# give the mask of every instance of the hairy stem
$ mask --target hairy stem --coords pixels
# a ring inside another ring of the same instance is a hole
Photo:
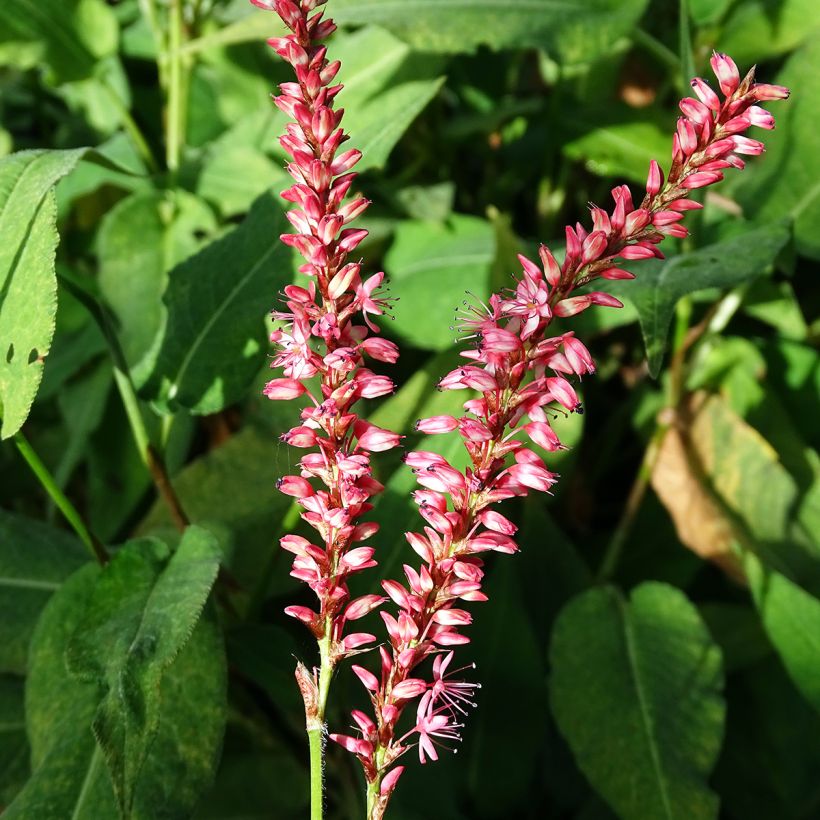
[[[54,478],[22,432],[18,432],[14,437],[16,446],[36,477],[67,521],[94,558],[102,565],[106,564],[110,557],[104,545],[90,530],[79,512],[58,486]]]

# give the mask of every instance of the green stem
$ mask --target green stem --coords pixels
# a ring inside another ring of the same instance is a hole
[[[380,795],[380,779],[367,783],[367,793],[366,816],[367,820],[378,820],[379,815],[377,814],[378,806],[378,799]]]
[[[321,725],[308,730],[310,757],[310,820],[323,820],[323,763],[324,741],[324,730]]]
[[[115,383],[119,392],[139,455],[149,472],[160,496],[168,507],[175,525],[181,532],[188,526],[189,520],[170,480],[162,458],[152,444],[126,359],[109,314],[83,282],[74,277],[61,273],[60,278],[78,300],[82,302],[97,323],[107,343],[112,362]]]
[[[168,50],[162,58],[167,66],[167,100],[165,130],[166,134],[166,164],[171,175],[172,187],[177,180],[185,129],[185,110],[187,81],[183,75],[187,59],[181,50],[183,37],[184,25],[182,10],[182,0],[171,0],[169,10]]]
[[[326,729],[325,712],[333,670],[330,657],[330,635],[329,623],[326,627],[326,637],[319,641],[320,659],[317,706],[316,716],[309,721],[307,729],[310,757],[310,791],[311,807],[310,814],[311,820],[323,820],[324,796],[324,758]]]
[[[661,61],[677,71],[681,71],[681,65],[679,57],[663,43],[652,35],[640,28],[633,29],[631,37],[634,43],[643,47]]]
[[[62,514],[95,559],[102,565],[108,562],[109,556],[105,547],[89,529],[79,512],[61,490],[51,474],[22,432],[18,432],[13,438],[19,451],[41,484]]]
[[[102,85],[107,92],[110,100],[122,119],[122,123],[133,144],[151,172],[156,173],[159,169],[159,165],[144,135],[128,109],[115,90],[108,81],[103,81]]]

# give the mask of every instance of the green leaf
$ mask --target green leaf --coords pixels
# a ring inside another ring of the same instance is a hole
[[[766,135],[766,161],[755,164],[739,178],[734,192],[748,216],[762,222],[789,217],[794,220],[795,245],[798,252],[815,260],[820,259],[820,236],[816,229],[820,215],[820,133],[816,126],[816,112],[820,103],[820,74],[816,69],[820,56],[820,38],[813,37],[791,57],[777,78],[777,82],[795,89],[795,94],[788,102],[770,105],[778,121],[776,129]]]
[[[24,674],[28,644],[41,611],[51,596],[71,573],[87,562],[87,555],[82,545],[75,537],[45,524],[0,510],[0,673],[13,672]]]
[[[665,156],[669,149],[670,137],[666,130],[646,119],[646,113],[642,108],[640,120],[633,116],[634,121],[616,122],[608,125],[593,127],[581,136],[562,145],[562,154],[573,160],[583,161],[586,169],[600,176],[613,177],[624,177],[637,183],[645,183],[650,160],[659,156]]]
[[[286,187],[293,182],[288,175],[262,152],[247,144],[217,147],[209,155],[203,166],[197,185],[197,195],[210,202],[224,218],[246,213],[255,199],[273,186]]]
[[[670,323],[677,303],[683,296],[709,288],[726,288],[738,285],[767,271],[777,255],[789,241],[790,231],[784,224],[774,224],[765,226],[685,255],[677,256],[663,262],[655,260],[632,266],[637,276],[635,280],[617,284],[607,289],[630,300],[638,311],[651,374],[656,377],[660,370]]]
[[[25,716],[23,694],[23,678],[11,675],[0,675],[0,810],[9,804],[27,779],[29,772],[28,760],[29,756],[29,748],[25,730]]]
[[[503,3],[493,0],[337,0],[332,16],[340,24],[373,24],[383,26],[420,51],[447,53],[473,52],[480,44],[494,49],[542,47],[569,63],[588,62],[607,50],[617,39],[627,34],[641,16],[646,6],[645,0],[591,0],[581,5],[568,3],[563,0],[507,0]]]
[[[71,577],[46,606],[31,644],[29,674],[26,683],[26,717],[34,774],[3,816],[12,820],[108,820],[117,816],[116,802],[102,752],[95,742],[90,727],[101,694],[96,683],[85,682],[66,674],[66,648],[79,625],[101,573],[97,565],[89,565]],[[134,820],[183,820],[189,817],[200,794],[211,782],[219,754],[226,714],[226,669],[222,639],[213,617],[201,617],[187,644],[163,678],[158,731],[138,785],[133,814]]]
[[[351,136],[351,144],[363,152],[362,158],[357,166],[359,172],[384,166],[394,146],[419,114],[440,90],[445,78],[437,75],[440,67],[439,61],[412,57],[408,46],[382,29],[367,27],[336,41],[336,58],[342,62],[338,80],[344,84],[344,89],[339,99],[346,112],[344,124]]]
[[[50,78],[56,83],[80,80],[90,77],[100,59],[117,51],[118,25],[113,13],[103,0],[15,0],[0,4],[0,64],[9,64],[24,68],[29,68],[45,63],[50,71]]]
[[[27,417],[41,380],[45,358],[49,352],[55,328],[57,286],[54,258],[59,240],[56,227],[56,205],[52,189],[59,180],[73,169],[86,149],[62,151],[23,151],[0,159],[0,234],[4,238],[0,250],[0,338],[2,342],[0,353],[0,412],[2,419],[0,438],[7,439],[18,431]]]
[[[104,693],[93,719],[93,730],[106,759],[123,816],[129,817],[143,766],[159,726],[161,683],[164,675],[190,637],[218,572],[220,552],[214,536],[199,527],[189,527],[172,556],[164,543],[153,538],[132,542],[119,551],[101,574],[88,601],[87,608],[66,650],[69,671],[82,679],[100,683]]]
[[[820,601],[784,576],[768,569],[751,553],[745,553],[744,564],[750,584],[752,595],[766,633],[795,685],[810,705],[820,713]]]
[[[445,224],[405,220],[398,225],[394,242],[385,258],[386,271],[396,284],[395,291],[400,297],[393,310],[395,321],[388,328],[416,347],[428,350],[444,350],[452,346],[456,333],[453,329],[455,312],[465,299],[467,290],[482,300],[488,296],[490,270],[495,256],[495,232],[487,221],[470,216],[453,215]]]
[[[266,358],[267,342],[264,319],[280,289],[291,281],[290,251],[278,239],[287,226],[281,206],[270,192],[258,198],[242,225],[174,269],[164,299],[168,312],[168,318],[158,355],[155,371],[146,392],[165,408],[183,407],[195,414],[213,413],[238,400],[245,394]]]
[[[718,817],[718,798],[706,784],[722,742],[725,707],[722,696],[723,678],[721,654],[692,603],[675,587],[649,581],[634,589],[628,602],[612,587],[591,590],[574,599],[557,618],[550,649],[552,672],[550,692],[553,714],[587,779],[623,820],[672,819],[698,820]]]
[[[734,4],[730,13],[723,22],[717,48],[730,54],[739,64],[761,62],[790,51],[820,32],[820,6],[813,0],[747,0]]]
[[[98,235],[99,281],[103,296],[112,309],[119,324],[118,335],[136,383],[142,384],[151,372],[166,316],[161,299],[168,281],[168,273],[174,265],[190,256],[201,245],[200,234],[212,232],[216,226],[213,213],[200,199],[179,190],[173,197],[157,191],[136,192],[122,200],[105,216]]]

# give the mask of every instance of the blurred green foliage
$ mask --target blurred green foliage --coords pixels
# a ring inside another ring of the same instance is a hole
[[[792,87],[763,156],[705,196],[705,211],[690,215],[691,238],[668,249],[668,261],[636,264],[637,281],[612,285],[625,309],[583,313],[570,325],[592,350],[600,371],[582,384],[586,414],[555,422],[570,451],[548,457],[562,477],[553,497],[510,506],[521,528],[522,555],[489,566],[490,603],[477,609],[471,651],[483,688],[459,754],[424,768],[411,761],[390,807],[394,818],[500,818],[810,820],[820,814],[820,597],[820,284],[820,130],[820,5],[812,0],[588,0],[570,5],[543,0],[329,0],[327,12],[341,24],[329,47],[342,64],[344,122],[364,156],[357,186],[370,200],[366,265],[387,270],[397,302],[385,332],[402,344],[396,395],[371,407],[373,422],[407,432],[417,417],[452,411],[462,398],[434,388],[455,360],[452,315],[468,290],[480,298],[507,284],[518,254],[557,239],[617,182],[641,183],[652,156],[664,165],[690,68],[704,74],[712,48],[725,50],[762,79]],[[267,96],[289,74],[263,42],[280,31],[275,18],[239,0],[7,0],[0,4],[0,685],[0,812],[22,820],[195,817],[201,820],[302,817],[306,814],[307,776],[302,709],[291,675],[294,654],[310,661],[314,647],[281,609],[308,596],[290,577],[276,538],[300,522],[273,484],[297,458],[278,438],[299,411],[261,398],[267,355],[266,315],[296,271],[278,237],[286,225],[277,192],[288,183],[278,137],[285,122]],[[380,458],[379,569],[360,580],[369,587],[411,558],[402,533],[417,524],[412,477],[395,457]],[[339,748],[328,749],[328,817],[363,816],[358,764]],[[93,565],[54,504],[63,495],[88,524],[86,544],[115,556],[103,570]],[[328,721],[337,732],[362,692],[345,669],[336,684]],[[13,442],[39,455],[38,474],[54,480],[49,496]],[[423,444],[459,460],[459,441],[440,436]]]

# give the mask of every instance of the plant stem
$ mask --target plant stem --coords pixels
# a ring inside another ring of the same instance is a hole
[[[115,90],[108,81],[103,81],[102,85],[106,90],[113,105],[121,117],[123,125],[138,152],[145,162],[150,171],[154,173],[159,170],[159,166],[147,141],[141,130],[128,109]]]
[[[62,514],[95,559],[102,565],[106,564],[110,558],[104,545],[90,530],[77,509],[64,494],[49,471],[22,432],[18,432],[13,438],[19,451],[41,484]]]
[[[73,277],[60,274],[60,278],[77,298],[81,301],[97,323],[106,340],[112,361],[115,383],[121,398],[135,443],[141,459],[148,469],[159,495],[168,507],[175,526],[182,532],[188,525],[189,520],[173,487],[162,458],[153,445],[147,429],[128,365],[109,315],[106,310],[82,282]]]
[[[177,180],[185,129],[186,86],[187,82],[183,75],[184,62],[187,66],[187,59],[181,51],[184,25],[182,10],[182,0],[171,0],[169,9],[168,48],[162,60],[167,64],[167,99],[165,128],[166,136],[166,164],[171,176],[172,188]]]
[[[326,637],[319,641],[320,659],[317,708],[315,717],[310,718],[307,727],[310,758],[310,797],[311,805],[310,816],[311,820],[323,820],[324,796],[324,758],[326,729],[325,718],[325,711],[333,669],[330,658],[330,634],[328,630]]]

